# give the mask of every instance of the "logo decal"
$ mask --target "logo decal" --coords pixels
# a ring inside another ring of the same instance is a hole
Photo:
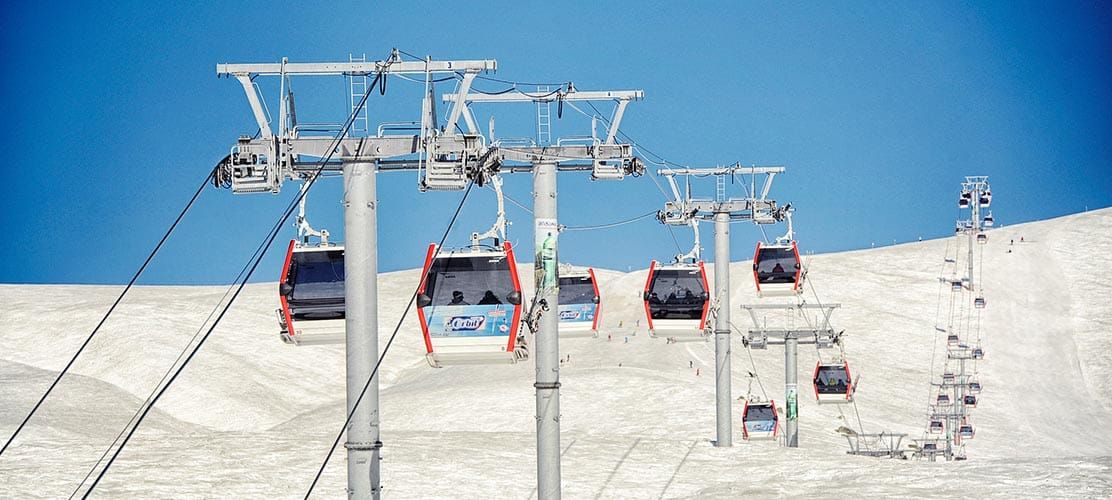
[[[576,310],[566,310],[560,312],[559,317],[560,320],[574,320],[580,318],[580,311]]]
[[[448,319],[445,323],[446,329],[453,331],[474,331],[482,329],[486,321],[486,317],[481,315],[477,315],[475,316],[455,316]]]

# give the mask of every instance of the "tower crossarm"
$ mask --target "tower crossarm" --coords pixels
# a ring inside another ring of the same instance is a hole
[[[416,155],[419,159],[408,168],[417,169],[428,168],[434,174],[448,173],[445,185],[422,186],[431,189],[453,189],[466,183],[457,180],[474,171],[482,159],[489,158],[484,138],[478,133],[440,133],[434,121],[425,119],[409,133],[393,135],[380,134],[368,137],[354,137],[342,126],[299,125],[293,115],[293,93],[288,87],[291,77],[322,76],[375,76],[377,82],[391,75],[420,74],[427,78],[439,74],[454,74],[467,84],[480,73],[498,69],[495,60],[437,60],[402,61],[396,49],[387,60],[308,63],[292,63],[284,58],[278,63],[217,64],[217,76],[233,77],[242,85],[259,131],[254,137],[242,136],[217,168],[217,182],[230,186],[237,193],[278,193],[284,181],[306,176],[318,170],[339,170],[341,161],[371,161]],[[274,130],[257,78],[280,76],[282,89],[279,106],[278,130]],[[426,94],[422,108],[423,116],[435,113]],[[325,158],[332,159],[326,165],[320,162]]]

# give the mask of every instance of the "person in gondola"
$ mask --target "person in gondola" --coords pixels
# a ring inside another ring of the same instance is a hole
[[[784,269],[780,262],[777,262],[772,270],[773,273],[783,273]]]
[[[448,305],[472,305],[464,300],[464,294],[460,291],[457,290],[452,292],[452,300]]]
[[[487,290],[483,296],[478,303],[480,305],[494,305],[502,303],[497,297],[492,290]]]

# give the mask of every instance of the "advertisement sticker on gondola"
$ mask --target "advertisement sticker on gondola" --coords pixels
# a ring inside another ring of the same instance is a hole
[[[429,309],[427,319],[429,327],[429,334],[434,337],[467,337],[490,336],[508,336],[510,332],[509,324],[511,320],[505,305],[476,305],[456,306],[444,305]]]
[[[559,304],[559,321],[562,323],[587,322],[593,322],[596,308],[596,304]]]

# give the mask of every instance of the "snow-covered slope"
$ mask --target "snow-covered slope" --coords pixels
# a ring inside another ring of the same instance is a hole
[[[982,318],[987,360],[977,366],[985,389],[974,415],[978,436],[968,444],[969,461],[961,463],[906,462],[848,456],[838,426],[922,434],[931,371],[939,271],[949,239],[812,257],[809,277],[824,302],[841,302],[832,319],[838,329],[846,329],[846,350],[855,372],[862,375],[856,408],[819,405],[801,398],[799,449],[741,442],[738,430],[733,449],[713,449],[714,420],[713,345],[707,342],[668,344],[631,329],[644,314],[640,299],[646,272],[602,272],[604,326],[613,336],[562,341],[561,353],[571,358],[562,368],[563,480],[568,498],[619,498],[777,496],[1112,496],[1112,246],[1112,210],[1105,210],[993,230],[984,252],[984,282],[989,305]],[[97,492],[111,497],[294,497],[302,494],[344,418],[343,355],[341,346],[292,347],[279,341],[274,324],[275,284],[250,285],[120,458]],[[383,471],[389,497],[526,498],[534,493],[533,362],[512,366],[428,368],[415,318],[408,318],[382,367]],[[68,495],[195,333],[224,292],[222,287],[140,287],[132,292],[13,448],[0,457],[0,497],[54,497]],[[0,436],[7,437],[118,293],[117,287],[0,285]],[[733,351],[734,397],[745,396],[748,371],[756,371],[770,397],[783,400],[782,350],[753,350],[753,364],[737,339]],[[381,346],[391,333],[420,274],[414,270],[381,275]],[[742,330],[749,325],[738,305],[756,302],[748,261],[731,265],[733,321]],[[332,497],[343,495],[343,449],[333,459],[318,491]],[[808,379],[816,351],[801,347],[801,382]]]

